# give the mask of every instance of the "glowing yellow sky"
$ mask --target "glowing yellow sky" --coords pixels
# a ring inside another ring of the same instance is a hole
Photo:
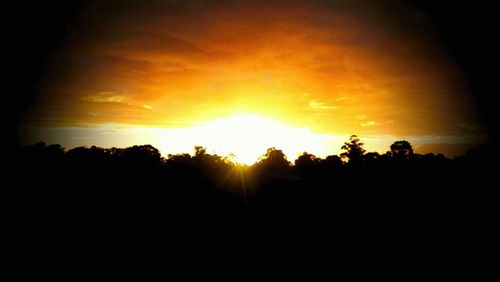
[[[141,141],[163,147],[162,151],[174,153],[185,149],[181,145],[195,143],[216,149],[233,147],[226,142],[234,133],[211,128],[219,136],[194,134],[177,140],[158,140],[159,136],[172,139],[177,135],[156,134],[145,139],[133,137],[137,129],[166,132],[212,124],[244,115],[268,121],[262,130],[268,130],[269,124],[279,123],[292,131],[306,128],[312,134],[337,138],[357,134],[372,141],[372,149],[384,152],[393,140],[405,138],[422,148],[445,151],[452,155],[462,152],[465,147],[481,141],[482,132],[477,120],[474,104],[468,92],[459,67],[441,48],[439,40],[427,18],[411,5],[381,7],[368,1],[139,1],[97,1],[89,3],[68,30],[66,41],[47,63],[47,71],[39,90],[38,99],[27,114],[24,128],[26,143],[44,138],[67,146],[128,144]],[[319,154],[338,153],[337,141],[321,150],[310,140],[293,145],[296,150],[315,151]],[[265,132],[269,141],[274,141],[276,147],[292,146],[270,132]],[[109,129],[103,138],[102,126]],[[86,132],[83,140],[78,132]],[[240,126],[249,127],[245,120]]]

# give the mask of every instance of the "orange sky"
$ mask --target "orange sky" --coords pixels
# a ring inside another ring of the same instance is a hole
[[[130,130],[141,128],[150,130],[186,128],[244,113],[278,121],[292,128],[306,128],[315,134],[344,137],[354,133],[373,141],[372,149],[385,152],[392,141],[405,138],[422,150],[444,152],[450,155],[461,154],[466,148],[483,141],[484,135],[459,66],[444,52],[430,22],[418,8],[404,2],[396,5],[376,5],[370,1],[96,1],[89,3],[68,30],[64,43],[50,59],[35,102],[26,116],[23,128],[25,142],[41,140],[60,143],[68,147],[83,145],[126,145],[133,142],[156,142],[129,137]],[[333,147],[322,153],[339,153]]]

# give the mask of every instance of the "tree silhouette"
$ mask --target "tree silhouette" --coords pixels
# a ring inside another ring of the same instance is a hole
[[[272,147],[267,149],[266,153],[261,156],[258,161],[255,165],[259,168],[263,168],[270,171],[275,172],[282,172],[290,167],[290,163],[287,158],[283,151],[275,148],[276,147]]]
[[[345,152],[340,154],[341,158],[347,160],[350,164],[358,163],[362,161],[365,150],[363,149],[364,143],[360,142],[360,139],[356,136],[358,135],[352,135],[350,138],[349,142],[345,142],[341,149],[347,151]]]
[[[314,165],[318,163],[319,160],[315,155],[307,153],[308,152],[303,152],[295,161],[295,166],[298,167],[309,167]]]
[[[396,141],[390,146],[391,154],[394,158],[401,159],[408,159],[412,157],[413,157],[414,153],[411,145],[408,141],[402,140],[400,141]]]
[[[312,173],[317,169],[319,164],[320,164],[320,159],[315,156],[315,155],[307,153],[308,152],[303,152],[295,161],[295,168],[300,172],[308,174]]]
[[[66,153],[67,160],[71,163],[76,165],[85,166],[89,166],[94,168],[97,166],[104,166],[107,162],[111,161],[111,151],[101,148],[94,146],[90,148],[84,147],[77,147],[70,150]]]
[[[387,154],[366,153],[358,137],[353,135],[341,148],[345,151],[340,157],[333,155],[321,158],[309,153],[303,153],[291,164],[282,150],[272,147],[263,154],[257,163],[251,166],[243,166],[233,163],[229,158],[207,153],[206,147],[196,146],[193,154],[177,154],[162,158],[159,151],[151,145],[134,146],[126,148],[79,147],[66,151],[60,146],[40,143],[22,148],[19,161],[23,177],[18,179],[20,186],[34,188],[37,192],[33,206],[42,210],[51,205],[71,216],[67,209],[79,212],[88,211],[90,206],[97,216],[109,209],[118,212],[133,209],[135,214],[143,212],[141,219],[157,215],[159,220],[165,209],[170,209],[177,214],[181,211],[195,211],[198,215],[210,210],[229,207],[246,211],[278,209],[288,212],[290,208],[300,207],[301,211],[334,206],[337,210],[353,211],[358,210],[368,215],[387,206],[394,215],[403,214],[427,201],[427,210],[431,213],[433,207],[441,207],[439,200],[457,196],[456,189],[466,189],[477,186],[477,182],[491,174],[488,166],[480,164],[484,154],[489,154],[491,150],[472,152],[462,158],[451,160],[440,154],[413,154],[410,143],[401,141],[395,142]],[[464,195],[470,195],[462,190],[457,190]],[[407,159],[400,161],[399,156]],[[446,201],[451,203],[460,201]]]
[[[373,163],[377,161],[380,157],[380,154],[376,152],[368,152],[370,153],[366,153],[363,157],[363,160],[366,162]]]
[[[203,158],[207,153],[207,151],[205,147],[201,146],[195,146],[194,149],[195,153],[194,157]]]
[[[58,161],[64,156],[64,149],[58,144],[47,145],[43,142],[39,142],[32,145],[26,146],[23,151],[22,157],[29,158],[25,161],[34,162],[43,162],[50,163]]]
[[[119,158],[125,163],[132,165],[142,164],[143,165],[153,165],[161,163],[161,155],[158,149],[150,145],[141,145],[139,146],[134,146],[127,148],[120,153]]]
[[[330,168],[340,168],[343,164],[342,160],[339,156],[335,155],[330,155],[320,162]]]

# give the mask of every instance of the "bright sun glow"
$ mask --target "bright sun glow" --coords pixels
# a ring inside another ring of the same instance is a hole
[[[209,152],[225,155],[234,154],[237,162],[245,164],[252,164],[271,147],[275,147],[284,151],[287,156],[292,160],[300,153],[307,150],[309,152],[321,155],[325,152],[323,139],[322,136],[311,132],[308,128],[296,128],[290,127],[280,122],[259,116],[247,114],[240,114],[231,117],[205,122],[198,126],[179,129],[165,129],[161,137],[164,140],[176,140],[176,144],[168,143],[160,146],[161,151],[185,151],[186,146],[200,145],[206,147]]]

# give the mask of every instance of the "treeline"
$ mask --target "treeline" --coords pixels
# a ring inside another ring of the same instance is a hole
[[[403,190],[417,185],[422,190],[440,185],[439,191],[451,186],[457,182],[464,183],[480,176],[485,171],[482,165],[484,150],[471,151],[461,157],[450,159],[441,154],[415,154],[409,141],[395,141],[386,153],[366,152],[363,144],[355,134],[341,148],[344,153],[321,158],[305,152],[291,163],[280,149],[270,148],[252,166],[243,166],[235,163],[228,157],[207,153],[206,149],[199,146],[194,148],[194,155],[186,154],[178,154],[162,157],[159,150],[150,145],[145,145],[122,148],[77,147],[67,151],[58,144],[50,145],[41,142],[36,144],[23,147],[20,151],[17,165],[24,174],[23,181],[33,182],[31,186],[42,185],[69,189],[73,186],[86,185],[88,190],[96,189],[99,193],[115,189],[140,191],[157,188],[170,192],[176,191],[182,194],[188,192],[225,194],[230,197],[236,197],[244,199],[245,204],[273,190],[281,190],[275,196],[280,198],[298,188],[301,194],[307,194],[316,190],[326,193],[359,189],[384,190],[396,189]],[[347,186],[354,188],[345,190]]]
[[[230,157],[207,153],[206,148],[199,146],[194,147],[194,155],[186,154],[170,154],[166,157],[162,157],[158,149],[150,145],[138,145],[126,148],[102,148],[94,146],[90,147],[77,147],[66,151],[60,144],[47,145],[43,141],[35,144],[22,147],[18,156],[19,163],[28,167],[35,165],[47,166],[62,164],[74,165],[109,166],[145,166],[159,165],[168,166],[179,164],[195,166],[201,162],[231,166],[239,165]],[[390,150],[383,154],[375,152],[366,152],[363,148],[363,144],[355,134],[341,148],[344,152],[339,155],[330,155],[323,159],[305,152],[292,162],[288,160],[283,151],[273,147],[267,150],[252,167],[256,168],[271,167],[284,169],[293,167],[296,172],[304,170],[312,170],[323,166],[335,168],[346,167],[350,169],[355,169],[368,164],[388,162],[418,162],[426,165],[450,162],[443,154],[436,154],[430,153],[423,155],[414,153],[411,144],[407,141],[396,141],[390,146]],[[469,158],[476,152],[470,151],[465,156],[457,158],[458,160]]]
[[[491,207],[483,201],[496,187],[493,183],[496,168],[488,161],[494,160],[492,147],[486,146],[469,152],[461,157],[450,159],[440,154],[417,155],[408,141],[395,141],[385,154],[366,152],[358,137],[353,136],[342,146],[343,154],[320,158],[306,152],[291,163],[280,149],[269,148],[256,163],[250,166],[236,165],[230,158],[207,153],[204,147],[196,147],[194,154],[179,154],[162,157],[157,149],[149,145],[135,146],[121,149],[117,148],[81,147],[65,150],[59,145],[34,144],[20,148],[17,160],[15,180],[6,188],[19,194],[15,205],[24,220],[29,219],[42,227],[58,228],[70,224],[77,229],[79,225],[107,228],[115,224],[126,226],[132,225],[166,226],[176,220],[189,224],[193,222],[211,222],[215,218],[226,218],[232,224],[250,216],[259,220],[251,222],[268,222],[271,229],[275,222],[292,221],[321,221],[324,226],[335,222],[344,226],[374,224],[379,228],[385,224],[393,227],[407,224],[407,228],[424,224],[428,228],[441,228],[451,224],[461,226],[465,220],[470,225],[485,217]]]

